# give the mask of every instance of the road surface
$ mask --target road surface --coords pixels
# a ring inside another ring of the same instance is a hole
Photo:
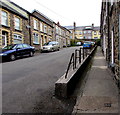
[[[7,62],[3,63],[2,66],[2,96],[3,104],[2,102],[3,109],[3,113],[65,113],[69,112],[68,113],[72,112],[72,109],[75,103],[74,99],[61,100],[55,97],[54,94],[54,90],[55,82],[65,73],[71,55],[77,47],[69,47],[71,48],[66,48],[59,50],[61,51],[46,53],[42,53],[33,57],[19,59],[15,61]]]

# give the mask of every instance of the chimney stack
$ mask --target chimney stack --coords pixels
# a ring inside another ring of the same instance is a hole
[[[76,22],[74,22],[74,29],[76,26]]]

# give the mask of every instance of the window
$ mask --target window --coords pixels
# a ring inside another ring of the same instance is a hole
[[[33,36],[33,43],[35,44],[39,44],[39,35],[36,33],[34,33]]]
[[[110,0],[111,6],[113,5],[114,0]]]
[[[52,35],[52,30],[49,26],[48,31],[49,35]]]
[[[89,36],[88,35],[88,39],[91,39],[93,37]]]
[[[7,26],[8,26],[8,13],[4,11],[2,11],[1,14],[2,18],[1,16],[1,24]]]
[[[96,33],[98,32],[94,31],[94,35],[98,34]]]
[[[14,34],[14,41],[13,39],[14,44],[17,44],[22,43],[22,36],[17,34]]]
[[[21,44],[17,45],[17,47],[18,48],[22,49],[24,47],[22,46],[24,45]]]
[[[8,32],[4,31],[2,31],[2,47],[6,46],[7,44],[7,40]]]
[[[91,34],[91,31],[88,31],[89,34]]]
[[[56,27],[56,33],[58,34],[59,33],[59,29],[57,25]]]
[[[70,36],[70,39],[72,39],[72,36]]]
[[[38,24],[37,20],[34,19],[34,29],[38,29]]]
[[[94,37],[94,39],[98,39],[98,37]]]
[[[47,33],[47,27],[48,26],[44,25],[44,32]]]
[[[40,24],[40,31],[43,31],[43,25],[41,21]]]
[[[20,30],[20,18],[15,17],[15,29]]]
[[[84,34],[86,34],[86,31],[84,31]]]
[[[25,48],[29,48],[30,46],[27,44],[23,44],[24,49]]]
[[[75,34],[78,34],[78,32],[75,32]]]
[[[82,35],[82,31],[80,31],[80,35]]]

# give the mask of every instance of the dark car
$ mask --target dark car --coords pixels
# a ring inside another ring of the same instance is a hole
[[[14,60],[18,57],[27,56],[33,56],[35,52],[35,48],[27,44],[12,44],[14,45],[9,45],[1,49],[0,53],[0,57],[2,57],[2,60],[7,59],[8,61],[8,59],[13,61]]]

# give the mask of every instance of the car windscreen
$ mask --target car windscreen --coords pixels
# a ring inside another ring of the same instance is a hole
[[[9,46],[5,46],[5,47],[1,49],[6,50],[14,49],[15,45],[7,45]]]
[[[54,42],[49,42],[47,43],[43,44],[45,45],[52,45],[56,43]]]

